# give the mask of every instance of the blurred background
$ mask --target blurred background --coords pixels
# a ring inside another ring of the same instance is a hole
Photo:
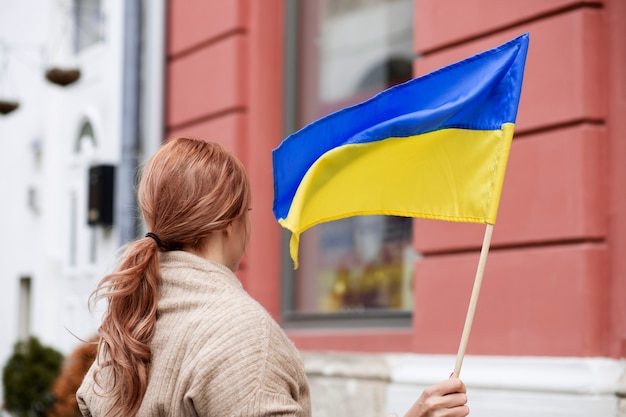
[[[528,32],[530,43],[519,114],[483,286],[461,376],[468,386],[471,414],[485,416],[626,416],[626,255],[626,25],[625,0],[109,0],[0,0],[0,364],[8,370],[31,337],[51,352],[51,372],[42,389],[59,382],[83,343],[95,336],[103,306],[88,307],[88,296],[102,277],[114,269],[119,247],[145,233],[134,198],[138,169],[166,138],[184,135],[220,142],[245,162],[253,188],[252,239],[238,275],[248,292],[263,304],[302,351],[311,384],[314,416],[356,415],[366,417],[405,412],[425,386],[450,376],[460,339],[485,226],[382,216],[356,217],[319,225],[301,235],[299,270],[294,270],[288,252],[288,236],[274,220],[271,151],[289,134],[324,115],[362,101],[387,88],[495,46]],[[73,395],[71,387],[47,396],[36,411],[42,415]],[[3,375],[3,403],[10,412],[16,381]]]

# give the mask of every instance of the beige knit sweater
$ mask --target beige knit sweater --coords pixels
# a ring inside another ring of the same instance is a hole
[[[227,268],[186,252],[178,251],[160,254],[162,283],[158,305],[158,316],[155,335],[151,344],[152,362],[148,387],[137,416],[213,416],[217,417],[242,416],[310,416],[311,412],[308,386],[302,360],[297,350],[279,326],[264,309],[245,292],[235,275]],[[93,372],[97,364],[93,365],[76,394],[83,416],[101,417],[107,409],[107,399],[94,393]]]

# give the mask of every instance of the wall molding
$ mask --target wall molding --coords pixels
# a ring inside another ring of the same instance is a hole
[[[461,372],[461,377],[468,387],[487,389],[552,392],[582,394],[614,394],[619,391],[620,381],[626,369],[626,361],[608,358],[544,357],[465,356]],[[455,363],[455,356],[449,355],[385,355],[391,371],[391,379],[392,383],[428,385],[441,380],[451,373]]]
[[[551,417],[620,417],[619,410],[620,395],[624,390],[624,374],[626,370],[626,361],[607,358],[466,356],[460,374],[468,389],[468,404],[473,414],[489,417],[503,416],[512,417],[532,416]],[[399,414],[407,410],[425,387],[446,378],[455,366],[455,355],[408,355],[386,355],[391,377],[387,390],[387,410]]]

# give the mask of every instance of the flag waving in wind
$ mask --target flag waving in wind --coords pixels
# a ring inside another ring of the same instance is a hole
[[[292,232],[290,252],[296,268],[300,233],[317,224],[352,216],[380,214],[488,224],[495,223],[519,102],[528,45],[528,33],[502,45],[386,90],[366,101],[321,118],[289,136],[273,152],[274,184],[274,214],[279,224]]]

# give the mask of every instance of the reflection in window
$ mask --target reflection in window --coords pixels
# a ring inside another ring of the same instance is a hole
[[[387,216],[359,216],[321,224],[305,232],[301,237],[300,266],[295,275],[295,297],[294,310],[300,313],[339,312],[361,311],[368,309],[406,310],[411,308],[412,267],[411,224],[410,219]]]
[[[319,39],[319,94],[322,101],[334,101],[350,97],[359,92],[374,92],[385,88],[399,79],[405,81],[411,78],[412,70],[411,60],[412,54],[412,12],[412,1],[374,1],[370,0],[350,1],[327,0],[320,3],[322,18]],[[391,80],[390,71],[397,71],[392,75],[396,80]]]
[[[413,0],[314,0],[296,3],[298,8],[293,15],[297,20],[297,41],[292,53],[297,62],[295,66],[295,120],[289,133],[329,113],[362,101],[393,85],[412,79],[413,38]],[[289,314],[347,313],[358,311],[412,311],[412,289],[413,259],[412,240],[412,222],[410,218],[383,216],[359,216],[318,225],[304,232],[300,241],[300,268],[296,270],[290,283],[291,294],[286,294]]]

